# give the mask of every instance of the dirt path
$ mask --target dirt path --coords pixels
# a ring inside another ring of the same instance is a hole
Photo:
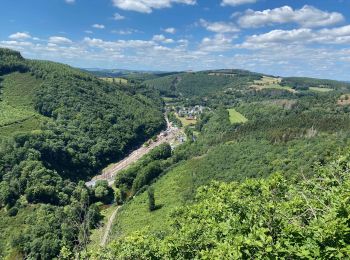
[[[105,247],[108,241],[108,240],[112,225],[121,206],[118,206],[114,211],[112,215],[110,217],[108,221],[102,237],[100,245],[103,247]]]

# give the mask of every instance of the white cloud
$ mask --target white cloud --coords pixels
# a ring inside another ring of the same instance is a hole
[[[350,26],[338,27],[340,28],[318,30],[304,29],[290,33],[286,32],[280,32],[266,36],[264,41],[260,39],[260,43],[254,42],[254,46],[270,42],[269,48],[246,50],[241,50],[242,46],[234,45],[234,36],[226,34],[217,34],[212,37],[205,37],[200,44],[190,44],[187,39],[179,39],[171,45],[162,46],[162,42],[138,40],[124,40],[110,41],[87,37],[82,40],[74,41],[70,44],[57,44],[48,42],[48,39],[20,41],[11,40],[5,41],[0,41],[0,46],[21,51],[24,57],[62,62],[78,67],[85,67],[118,68],[179,71],[192,69],[199,70],[221,68],[242,68],[274,75],[291,76],[308,76],[332,78],[350,80],[348,71],[350,70],[350,51],[349,44],[336,46],[332,43],[315,46],[313,44],[303,46],[303,42],[322,41],[322,37],[329,37],[328,41],[349,36]],[[291,42],[280,42],[282,37],[287,37]]]
[[[176,29],[172,27],[171,27],[164,29],[164,32],[171,34],[175,34],[176,33]]]
[[[222,34],[217,34],[212,38],[207,37],[203,38],[203,39],[199,47],[200,51],[209,52],[221,52],[233,49],[233,47],[232,43],[233,39],[232,37],[228,37]]]
[[[121,30],[112,30],[111,33],[115,34],[124,35],[128,35],[139,32],[138,30],[134,29],[123,29]]]
[[[93,24],[92,27],[96,29],[103,29],[106,27],[102,24]]]
[[[112,0],[114,6],[124,10],[135,11],[143,13],[150,13],[154,10],[152,9],[157,9],[168,8],[177,3],[180,4],[192,5],[196,4],[196,0]]]
[[[25,32],[19,32],[15,33],[9,36],[10,39],[15,40],[21,40],[30,39],[31,37],[31,35]]]
[[[256,0],[223,0],[221,4],[223,6],[236,6],[246,4],[256,3],[258,1]]]
[[[74,4],[75,2],[75,0],[65,0],[66,3],[70,4]]]
[[[350,34],[350,25],[346,25],[346,26],[334,28],[332,29],[324,29],[320,30],[320,33],[324,35],[337,36],[349,36]]]
[[[329,12],[323,11],[311,6],[305,5],[301,9],[297,9],[293,10],[293,8],[289,6],[285,6],[278,8],[272,9],[268,9],[260,11],[247,10],[243,16],[238,19],[238,24],[242,27],[246,28],[257,27],[261,27],[267,25],[280,24],[291,23],[295,23],[303,27],[309,28],[316,27],[320,27],[324,26],[333,25],[344,21],[344,17],[342,14],[335,12]]]
[[[24,41],[18,41],[13,40],[9,41],[1,41],[2,46],[4,46],[8,48],[23,47],[27,47],[32,46],[34,45],[30,42]]]
[[[88,34],[93,34],[93,31],[89,30],[85,30],[84,32]]]
[[[163,35],[162,34],[158,35],[154,35],[152,39],[153,41],[165,43],[173,43],[174,41],[173,39],[167,38]]]
[[[120,13],[116,13],[113,15],[113,19],[119,21],[120,20],[124,20],[125,18],[126,17],[119,14]]]
[[[311,29],[295,29],[291,30],[273,30],[267,33],[257,35],[249,36],[246,41],[242,46],[248,48],[260,48],[269,47],[275,44],[292,44],[300,42],[300,43],[304,43],[312,37],[312,33]]]
[[[254,49],[269,48],[272,46],[278,46],[299,45],[299,46],[311,44],[329,45],[346,44],[350,44],[350,25],[329,29],[313,30],[309,28],[302,28],[290,30],[273,30],[267,33],[260,34],[254,35],[247,37],[246,41],[238,46],[243,48]]]
[[[57,44],[71,44],[72,42],[71,40],[65,37],[55,36],[51,36],[53,37],[50,37],[48,41],[50,42],[48,43]]]
[[[203,19],[200,19],[200,25],[205,28],[206,28],[206,30],[217,33],[231,33],[238,32],[239,30],[233,23],[219,22],[209,22]]]

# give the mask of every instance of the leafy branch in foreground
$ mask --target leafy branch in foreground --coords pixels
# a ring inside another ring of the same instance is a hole
[[[93,256],[99,259],[190,259],[198,258],[209,259],[273,259],[277,258],[298,259],[337,259],[347,257],[350,253],[350,208],[349,204],[350,192],[350,182],[348,157],[344,157],[329,165],[316,167],[314,177],[307,179],[301,174],[296,176],[293,180],[287,179],[281,174],[275,174],[266,179],[249,179],[242,183],[223,183],[215,182],[198,190],[196,203],[179,209],[174,215],[172,230],[167,235],[162,236],[139,232],[132,235],[115,241],[106,249]]]

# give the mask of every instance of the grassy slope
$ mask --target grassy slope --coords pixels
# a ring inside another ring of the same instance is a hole
[[[0,105],[0,137],[9,137],[15,134],[34,130],[38,129],[41,120],[44,118],[34,110],[33,102],[34,94],[37,88],[39,88],[42,82],[41,80],[38,80],[29,73],[13,73],[2,77],[2,91]]]
[[[233,124],[234,123],[244,123],[248,121],[248,119],[234,109],[232,108],[233,109],[228,109],[229,113],[230,122]]]
[[[112,237],[129,234],[132,232],[144,229],[148,229],[152,231],[163,231],[167,229],[171,220],[170,215],[173,210],[178,207],[181,206],[188,196],[192,193],[191,188],[192,177],[188,169],[192,168],[197,166],[198,159],[193,159],[187,162],[182,163],[157,181],[154,185],[155,193],[156,205],[161,208],[150,213],[148,209],[148,202],[147,193],[145,192],[135,197],[132,202],[125,205],[121,210],[116,219],[116,222],[113,229],[113,233]]]
[[[321,136],[316,138],[305,140],[298,140],[292,141],[287,144],[274,145],[268,142],[259,143],[255,140],[249,140],[241,142],[232,141],[215,147],[202,157],[194,158],[182,163],[171,170],[154,184],[156,201],[157,205],[161,205],[161,208],[153,212],[148,212],[148,199],[146,191],[139,195],[130,202],[125,205],[118,215],[111,238],[127,235],[140,230],[147,229],[152,232],[166,231],[171,221],[171,212],[176,208],[191,200],[197,187],[210,183],[212,180],[223,181],[241,181],[248,178],[266,177],[272,173],[277,172],[284,172],[287,177],[290,173],[300,171],[307,172],[318,159],[315,155],[319,149],[317,146],[325,142],[327,143],[327,147],[320,156],[325,156],[329,153],[336,154],[342,152],[335,149],[341,147],[341,143],[331,136]],[[349,141],[343,143],[345,148],[349,143]]]

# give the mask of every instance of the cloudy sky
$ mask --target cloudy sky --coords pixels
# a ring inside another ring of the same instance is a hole
[[[20,50],[26,58],[45,59],[63,62],[77,67],[92,68],[115,68],[168,71],[173,70],[197,70],[227,68],[240,68],[277,75],[310,76],[346,80],[350,80],[350,0],[291,0],[287,1],[275,0],[29,0],[1,0],[0,33],[0,46]]]

